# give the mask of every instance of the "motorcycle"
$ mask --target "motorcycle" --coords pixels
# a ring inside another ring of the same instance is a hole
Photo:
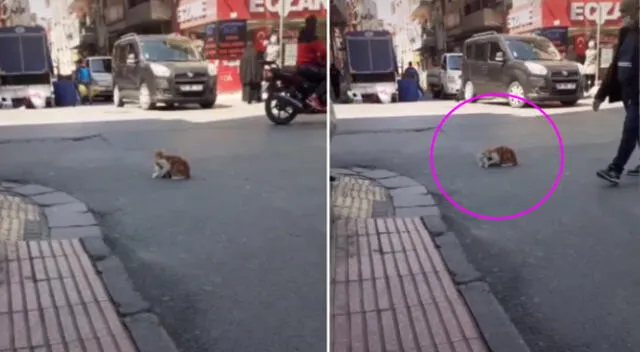
[[[315,86],[298,75],[296,71],[292,69],[284,69],[279,67],[273,62],[264,62],[265,67],[269,65],[270,69],[265,70],[265,79],[268,83],[266,91],[268,96],[265,100],[265,112],[269,120],[276,125],[286,125],[290,123],[300,114],[314,114],[325,113],[325,111],[315,109],[306,102],[309,96],[313,93]]]

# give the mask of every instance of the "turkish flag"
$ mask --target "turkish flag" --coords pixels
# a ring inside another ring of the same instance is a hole
[[[258,51],[263,52],[266,50],[266,42],[268,39],[270,28],[268,27],[261,27],[263,28],[258,28],[254,30],[253,36],[253,40],[255,47]]]
[[[581,56],[585,55],[587,48],[587,35],[585,34],[578,34],[574,36],[574,48],[576,55],[580,55]]]

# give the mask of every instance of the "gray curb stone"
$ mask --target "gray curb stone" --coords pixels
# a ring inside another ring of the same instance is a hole
[[[63,192],[54,192],[52,193],[47,193],[39,195],[32,196],[31,199],[36,203],[41,206],[49,206],[61,204],[81,203],[76,199]]]
[[[110,249],[104,242],[102,232],[95,219],[86,204],[67,194],[36,184],[21,184],[10,182],[1,182],[0,188],[15,193],[28,197],[31,201],[43,207],[43,214],[47,224],[45,228],[50,239],[54,240],[71,239],[79,239],[101,278],[116,308],[129,332],[139,352],[178,352],[176,346],[155,315],[149,312],[150,306],[135,289],[120,259],[113,255]]]
[[[402,217],[420,217],[424,226],[433,238],[450,273],[453,280],[474,317],[485,340],[491,352],[526,352],[530,351],[520,334],[486,283],[482,280],[482,276],[469,261],[455,233],[449,231],[433,198],[425,187],[413,179],[382,169],[375,169],[349,168],[353,171],[365,177],[372,174],[376,175],[393,174],[398,176],[374,180],[389,190],[395,209],[395,216]],[[431,201],[430,206],[419,206],[421,202]]]
[[[396,207],[395,212],[396,216],[401,217],[410,217],[433,216],[440,216],[441,212],[437,206],[418,206],[414,207]]]
[[[80,240],[85,250],[89,256],[94,262],[101,261],[105,259],[111,255],[111,251],[109,247],[105,244],[102,238],[81,238]]]
[[[408,177],[404,176],[397,176],[394,177],[378,180],[380,184],[387,188],[393,189],[400,188],[416,186],[422,186],[421,184]]]
[[[441,216],[436,216],[430,215],[432,216],[421,216],[421,221],[432,237],[440,236],[448,231],[448,227],[444,222]]]
[[[420,185],[418,186],[413,186],[400,188],[392,189],[389,191],[391,196],[394,197],[400,197],[410,195],[428,195],[428,191],[427,190],[424,186]]]
[[[50,228],[49,233],[50,238],[53,240],[84,238],[102,238],[102,233],[99,227],[95,225],[89,226],[63,227]]]
[[[12,188],[12,192],[14,192],[20,194],[24,196],[32,196],[40,194],[49,193],[54,192],[54,190],[50,188],[39,185],[33,184],[26,184],[28,185],[23,185]]]
[[[356,175],[357,173],[353,171],[346,169],[331,169],[331,174],[342,175]]]
[[[0,182],[0,186],[5,189],[12,189],[20,186],[21,185],[16,183],[10,182],[2,182],[1,184]]]
[[[96,263],[96,268],[101,275],[104,283],[118,311],[121,315],[126,316],[148,311],[150,306],[133,287],[133,284],[127,274],[124,266],[120,260],[114,256],[110,256],[105,259]]]
[[[405,194],[398,196],[393,196],[393,202],[396,207],[423,207],[428,206],[426,207],[436,206],[435,201],[430,195],[426,194]]]
[[[123,319],[132,336],[136,341],[139,352],[178,352],[178,350],[174,343],[161,325],[158,319],[155,315],[148,313],[141,313]]]
[[[455,234],[452,232],[448,232],[433,239],[439,248],[442,256],[454,281],[458,285],[480,280],[482,276],[469,262],[465,253]]]
[[[382,179],[394,177],[398,176],[399,175],[395,173],[387,170],[379,169],[375,169],[373,170],[361,173],[361,175],[368,178],[377,179]]]
[[[459,290],[470,308],[474,317],[489,348],[493,352],[530,352],[530,350],[500,304],[495,297],[486,283],[482,282],[474,282],[465,285],[459,286]]]

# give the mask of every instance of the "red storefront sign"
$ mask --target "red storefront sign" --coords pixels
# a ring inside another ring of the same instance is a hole
[[[242,84],[240,80],[239,69],[239,61],[218,60],[218,77],[217,88],[219,93],[225,93],[241,91],[242,87]]]
[[[618,27],[622,25],[622,21],[620,13],[620,0],[599,1],[593,0],[544,0],[542,4],[543,27],[556,26],[565,26],[571,28],[595,28],[597,24],[597,19],[602,18],[602,27]]]
[[[310,15],[315,15],[318,17],[327,17],[326,8],[323,0],[228,0],[218,0],[217,9],[217,14],[219,19],[245,19],[249,20],[274,19],[279,18],[282,5],[281,1],[285,1],[285,17],[291,19],[303,19]]]

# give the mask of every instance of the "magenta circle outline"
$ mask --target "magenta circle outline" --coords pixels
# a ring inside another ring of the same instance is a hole
[[[429,163],[433,179],[442,196],[446,199],[458,210],[466,214],[479,219],[491,221],[503,221],[512,220],[528,214],[534,211],[545,203],[555,191],[561,181],[563,173],[565,161],[565,150],[563,140],[559,130],[555,123],[545,111],[534,103],[528,100],[523,97],[506,93],[499,93],[488,93],[475,96],[458,103],[453,109],[448,112],[438,125],[435,130],[433,135],[429,153]],[[434,162],[434,155],[436,142],[441,129],[454,112],[466,104],[479,99],[488,98],[501,97],[517,99],[529,104],[541,112],[551,125],[556,135],[559,144],[560,152],[560,162],[557,175],[549,191],[535,204],[531,207],[515,214],[504,216],[490,216],[476,213],[465,208],[457,203],[444,189],[438,178]]]

